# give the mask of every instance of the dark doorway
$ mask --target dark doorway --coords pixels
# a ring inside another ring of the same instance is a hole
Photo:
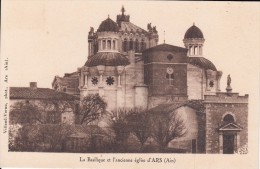
[[[234,152],[234,134],[227,134],[225,135],[224,133],[223,138],[223,153],[226,154],[233,154]]]

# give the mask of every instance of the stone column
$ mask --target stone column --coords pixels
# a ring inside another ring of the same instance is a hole
[[[240,147],[240,136],[238,132],[236,135],[236,147],[235,151],[237,151]]]
[[[85,89],[88,85],[88,75],[89,73],[88,72],[84,72],[84,78],[85,76],[84,81],[84,87]]]
[[[104,96],[104,92],[103,81],[103,75],[105,70],[105,66],[104,65],[101,65],[97,66],[97,67],[100,77],[100,81],[99,79],[100,83],[98,89],[99,87],[99,94],[102,98]]]
[[[222,154],[223,154],[223,134],[221,131],[219,134],[219,153]]]
[[[117,83],[118,87],[121,87],[121,74],[122,74],[124,70],[124,66],[117,66],[117,70],[118,80],[117,78],[118,84]]]
[[[123,73],[125,69],[125,67],[123,66],[117,66],[116,68],[118,77],[117,78],[118,83],[117,86],[117,92],[116,90],[117,94],[117,102],[116,106],[117,112],[118,113],[118,110],[121,106],[122,109],[123,105],[123,100],[124,102],[123,95],[123,89],[121,83],[121,76]],[[117,113],[117,117],[118,115]]]
[[[223,72],[221,71],[217,71],[217,91],[221,91],[220,88],[220,80],[222,76]]]

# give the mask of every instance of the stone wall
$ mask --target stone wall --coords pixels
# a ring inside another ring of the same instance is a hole
[[[190,64],[188,64],[187,67],[187,76],[188,98],[191,99],[203,99],[203,91],[205,84],[205,80],[203,80],[205,77],[204,73],[202,69],[197,67]]]

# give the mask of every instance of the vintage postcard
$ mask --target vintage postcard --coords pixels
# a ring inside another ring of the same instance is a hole
[[[9,167],[110,168],[137,168],[220,169],[228,168],[233,169],[258,168],[259,71],[260,37],[260,2],[212,2],[146,1],[108,1],[58,0],[54,1],[34,0],[20,1],[6,0],[2,2],[1,35],[1,114],[0,167]]]

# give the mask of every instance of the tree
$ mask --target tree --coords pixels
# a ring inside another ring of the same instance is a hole
[[[61,121],[61,114],[67,111],[69,112],[73,112],[74,102],[75,101],[65,100],[36,100],[38,101],[33,101],[27,102],[25,101],[17,102],[12,106],[9,115],[10,113],[10,123],[13,124],[19,123],[20,124],[39,124],[56,123],[60,123]]]
[[[12,106],[9,114],[10,116],[10,124],[28,124],[41,123],[43,122],[42,115],[39,110],[39,108],[36,104],[28,102],[17,102]]]
[[[43,152],[44,151],[54,152],[61,151],[65,151],[65,148],[66,138],[73,132],[69,129],[72,128],[68,125],[62,124],[43,124],[45,125],[40,125],[38,132],[38,140],[40,140]]]
[[[114,137],[114,144],[113,146],[116,151],[127,151],[127,140],[130,134],[131,130],[127,117],[128,115],[133,113],[133,110],[131,109],[120,109],[116,111],[112,111],[109,118],[110,119],[109,121],[111,129],[112,129],[115,136]]]
[[[166,147],[167,147],[169,142],[177,138],[184,136],[187,132],[186,124],[185,123],[182,117],[175,112],[170,113],[168,112],[155,112],[151,114],[150,119],[150,123],[153,137],[159,145],[161,151],[164,151]]]
[[[127,114],[127,119],[131,126],[131,131],[138,139],[141,144],[141,151],[143,151],[144,144],[150,136],[151,134],[151,129],[149,125],[149,113],[145,110],[135,110],[135,112],[128,115]]]
[[[105,109],[106,111],[107,103],[97,94],[93,94],[95,95],[89,95],[83,98],[82,102],[81,103],[79,115],[79,123],[81,124],[86,123],[84,124],[88,124],[93,121],[98,119],[103,113],[104,115]]]

